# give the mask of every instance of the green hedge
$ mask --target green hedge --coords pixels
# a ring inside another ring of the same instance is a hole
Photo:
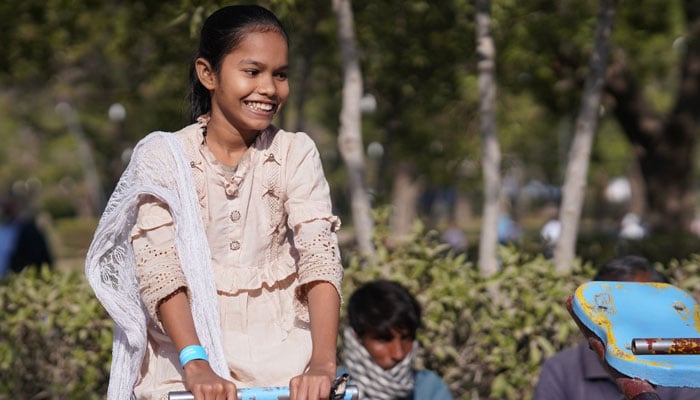
[[[0,287],[0,305],[3,311],[2,326],[0,330],[0,399],[99,399],[105,396],[111,356],[112,323],[80,272],[67,272],[30,268],[3,281]]]
[[[342,286],[345,298],[361,283],[379,277],[398,280],[411,289],[424,307],[424,328],[420,333],[421,351],[418,358],[419,365],[436,371],[444,377],[458,399],[530,399],[542,360],[559,350],[580,341],[582,337],[564,307],[565,298],[594,274],[590,265],[576,265],[573,273],[565,276],[555,274],[551,262],[539,256],[526,256],[512,248],[500,248],[501,272],[488,279],[482,278],[475,267],[461,255],[454,255],[438,242],[437,233],[417,227],[414,239],[390,248],[382,244],[385,238],[380,230],[377,238],[378,258],[376,265],[362,265],[358,257],[346,253],[346,278]],[[0,338],[0,399],[102,399],[106,391],[111,350],[112,324],[85,281],[81,272],[44,270],[28,270],[0,283],[0,301],[4,314]],[[698,295],[700,291],[700,257],[694,256],[684,262],[672,261],[661,267],[677,285]]]

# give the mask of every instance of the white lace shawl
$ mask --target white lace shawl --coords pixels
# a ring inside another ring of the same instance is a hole
[[[98,298],[115,322],[111,371],[108,393],[108,400],[130,399],[140,369],[146,346],[147,336],[147,312],[140,297],[135,271],[135,257],[130,241],[130,231],[135,221],[139,195],[150,194],[169,204],[176,229],[176,244],[182,268],[188,284],[191,308],[198,337],[207,351],[213,371],[225,378],[229,373],[223,352],[218,312],[213,312],[218,306],[209,250],[188,158],[181,142],[174,133],[154,132],[143,139],[135,147],[131,161],[119,181],[100,220],[86,258],[85,270],[89,282]]]

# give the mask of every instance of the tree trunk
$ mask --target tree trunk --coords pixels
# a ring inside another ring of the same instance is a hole
[[[479,248],[478,266],[483,276],[491,276],[498,271],[497,247],[498,243],[497,228],[501,187],[500,171],[501,155],[497,133],[495,111],[496,86],[495,79],[495,46],[491,33],[490,0],[476,0],[476,31],[478,66],[479,77],[478,81],[480,100],[480,122],[482,141],[484,189],[484,198]]]
[[[413,224],[417,217],[417,209],[418,199],[423,190],[423,185],[421,181],[414,178],[413,168],[406,162],[400,162],[395,168],[391,199],[392,211],[390,222],[391,236],[389,245],[393,246],[403,241],[410,236]]]
[[[694,203],[692,181],[696,138],[700,132],[700,42],[700,0],[684,0],[688,33],[685,39],[686,46],[681,67],[681,80],[675,104],[668,116],[659,116],[645,100],[635,81],[623,62],[617,62],[608,69],[606,90],[614,100],[613,112],[633,146],[646,184],[647,218],[653,231],[674,231],[687,230],[694,215]]]
[[[555,249],[554,257],[555,267],[558,272],[565,273],[570,272],[575,255],[578,229],[584,198],[591,149],[598,120],[598,114],[606,70],[610,40],[613,29],[616,6],[616,0],[601,0],[593,50],[589,63],[589,72],[586,78],[580,111],[575,126],[574,136],[569,155],[562,194],[562,204],[559,217],[562,227],[561,235]]]
[[[79,215],[84,216],[97,217],[101,215],[106,204],[106,195],[98,174],[98,170],[94,159],[92,147],[86,137],[81,123],[77,113],[70,103],[62,102],[56,106],[56,111],[60,113],[65,119],[69,130],[76,138],[78,142],[78,156],[81,162],[84,175],[86,191],[89,201],[90,209],[79,209]]]
[[[295,61],[295,69],[299,71],[296,75],[298,82],[298,87],[295,91],[294,106],[296,121],[294,126],[296,131],[307,131],[305,126],[304,109],[307,94],[310,90],[310,80],[312,63],[313,57],[316,52],[315,40],[317,36],[317,29],[321,16],[321,7],[318,3],[322,0],[314,0],[315,6],[311,16],[308,21],[309,32],[304,39],[304,46],[300,46],[300,56]]]
[[[365,182],[365,163],[361,130],[361,122],[360,101],[363,91],[362,79],[355,39],[353,15],[350,0],[333,0],[333,7],[337,21],[338,36],[342,55],[343,75],[342,107],[340,117],[339,140],[339,150],[348,170],[353,221],[357,243],[360,252],[370,259],[374,259],[375,251],[372,242],[374,226],[371,214],[371,208]]]
[[[646,211],[646,200],[644,195],[646,191],[644,178],[638,161],[635,156],[630,162],[627,174],[630,186],[630,196],[628,208],[628,212],[641,216],[645,215]]]

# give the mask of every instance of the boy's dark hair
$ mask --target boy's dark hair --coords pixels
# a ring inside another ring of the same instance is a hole
[[[396,282],[385,280],[377,280],[365,284],[357,289],[351,296],[348,305],[348,312],[349,324],[359,337],[369,334],[378,338],[390,339],[392,336],[391,329],[400,330],[415,338],[417,329],[421,326],[421,308],[418,302],[405,287]]]
[[[277,32],[289,43],[288,35],[283,25],[273,13],[265,8],[255,5],[225,6],[216,11],[206,19],[201,29],[198,50],[192,60],[189,73],[190,77],[190,107],[191,119],[194,123],[198,117],[211,111],[211,101],[209,92],[200,82],[195,67],[196,60],[201,57],[209,62],[214,72],[219,73],[222,62],[226,55],[233,51],[247,34],[253,32]]]
[[[634,255],[627,255],[610,260],[601,267],[593,278],[594,281],[632,281],[636,274],[643,273],[649,273],[650,282],[669,283],[668,278],[652,266],[646,258]]]

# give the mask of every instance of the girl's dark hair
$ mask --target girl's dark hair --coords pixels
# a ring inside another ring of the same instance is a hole
[[[396,282],[385,280],[377,280],[365,284],[359,288],[352,294],[348,303],[348,313],[349,323],[353,330],[361,337],[368,333],[379,338],[391,339],[391,329],[404,330],[413,338],[415,338],[417,329],[421,326],[421,306],[405,287]]]
[[[253,32],[278,32],[289,44],[289,39],[287,33],[279,19],[271,12],[263,7],[252,5],[243,5],[241,6],[227,6],[216,11],[205,20],[201,30],[198,50],[192,60],[189,73],[190,77],[190,110],[192,123],[200,116],[211,111],[211,100],[209,91],[199,81],[195,67],[195,63],[198,58],[203,58],[209,62],[214,72],[219,73],[223,59],[238,46],[246,34]]]

